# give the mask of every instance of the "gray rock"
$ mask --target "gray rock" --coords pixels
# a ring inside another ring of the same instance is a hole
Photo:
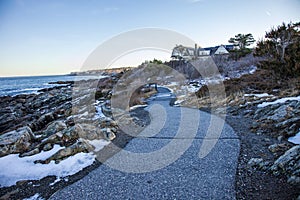
[[[292,124],[292,125],[300,122],[300,117],[294,117],[289,119],[288,119],[276,124],[275,127],[277,128],[281,128],[289,126]]]
[[[57,116],[53,113],[51,112],[43,115],[36,121],[30,125],[31,129],[34,131],[42,130],[46,125],[55,120]]]
[[[292,148],[285,152],[285,154],[281,156],[276,160],[271,168],[272,170],[279,169],[286,169],[286,167],[289,167],[289,164],[294,161],[300,159],[300,145],[297,145],[293,147]]]
[[[28,152],[23,153],[19,155],[21,157],[30,156],[40,153],[40,152],[39,148],[36,148]]]
[[[114,138],[115,140],[116,135],[112,132],[110,128],[104,128],[106,129],[102,129],[102,131],[104,134],[104,139],[108,140],[109,141],[113,140]]]
[[[0,117],[0,132],[4,131],[8,129],[12,126],[12,123],[16,122],[17,118],[16,117],[13,113],[3,113],[5,114],[1,114]]]
[[[260,169],[265,170],[268,168],[269,164],[269,162],[265,161],[261,158],[252,158],[248,161],[247,166],[250,168],[256,168]]]
[[[44,135],[49,136],[54,134],[65,129],[67,129],[67,125],[62,121],[56,121],[54,122],[53,122],[47,127],[45,131],[43,131],[44,133]]]
[[[300,177],[298,176],[292,176],[288,178],[287,182],[291,184],[295,184],[296,185],[300,183]]]
[[[13,131],[8,132],[0,136],[0,157],[10,154],[17,153],[22,153],[27,151],[30,149],[31,143],[35,138],[33,134],[31,129],[29,127],[25,126]]]
[[[292,178],[293,176],[298,177],[300,177],[300,145],[295,145],[297,146],[292,147],[276,160],[270,169],[272,170],[274,174],[283,173],[285,174],[293,180],[295,181],[299,181],[300,179],[296,178]]]
[[[256,119],[267,118],[265,117],[270,116],[274,114],[274,110],[278,109],[279,107],[279,105],[275,104],[271,106],[268,106],[260,108],[257,109],[254,114],[254,118]]]
[[[101,139],[112,140],[115,138],[115,134],[112,132],[110,128],[101,128],[97,126],[90,124],[77,124],[75,125],[79,127],[78,128],[79,132],[78,133],[79,137],[85,139],[90,140]],[[109,127],[108,125],[107,127]]]
[[[266,118],[274,121],[278,121],[284,119],[287,114],[287,107],[289,106],[285,105],[283,105],[281,106],[275,110],[269,113],[269,116]]]
[[[77,124],[74,126],[77,126],[79,131],[78,133],[80,138],[91,140],[98,139],[103,139],[103,135],[97,127],[91,124]]]
[[[277,137],[277,140],[280,142],[282,142],[284,137],[281,135]]]
[[[271,151],[273,153],[283,150],[289,147],[288,146],[288,145],[284,143],[280,143],[282,144],[275,144],[271,145],[268,147],[269,151]]]
[[[47,143],[49,144],[46,144],[43,148],[44,151],[48,151],[52,149],[53,148],[53,144]]]
[[[64,129],[62,132],[61,130],[61,134],[59,134],[60,132],[59,132],[55,134],[59,137],[55,138],[57,139],[57,144],[67,145],[72,144],[79,138],[79,134],[80,128],[76,125],[67,129]]]

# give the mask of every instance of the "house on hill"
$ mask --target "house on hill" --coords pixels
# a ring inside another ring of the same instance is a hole
[[[198,51],[198,56],[210,56],[211,50],[212,49],[204,48],[199,48]]]
[[[223,45],[212,47],[202,48],[198,48],[196,44],[194,48],[190,47],[186,47],[181,45],[176,45],[172,52],[171,58],[176,59],[180,59],[189,60],[199,58],[197,57],[210,56],[229,55],[229,51],[234,49],[234,45]]]
[[[183,59],[187,60],[191,59],[196,56],[195,48],[182,46],[183,45],[176,45],[176,47],[174,47],[172,53],[171,58],[178,59]]]

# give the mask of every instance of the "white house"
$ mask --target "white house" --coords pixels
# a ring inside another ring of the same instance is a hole
[[[198,50],[198,56],[209,56],[211,51],[210,49],[200,48]]]
[[[203,48],[198,48],[196,44],[195,43],[195,48],[182,46],[183,45],[175,45],[177,46],[173,49],[171,57],[176,59],[180,59],[189,60],[194,59],[201,56],[206,56],[223,55],[227,55],[229,54],[229,50],[232,50],[233,49],[233,45],[222,45],[213,47]]]
[[[184,59],[188,60],[193,58],[194,56],[195,58],[195,49],[190,47],[186,47],[181,45],[176,46],[174,49],[173,49],[171,57],[173,58],[180,59]]]

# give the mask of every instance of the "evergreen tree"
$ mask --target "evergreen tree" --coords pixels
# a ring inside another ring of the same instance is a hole
[[[228,42],[233,44],[238,47],[238,49],[242,50],[246,48],[250,45],[254,43],[255,41],[252,34],[250,33],[246,34],[241,34],[235,35],[235,37],[234,38],[230,38]]]
[[[236,34],[234,38],[230,38],[228,42],[233,44],[233,45],[237,48],[231,51],[231,52],[233,56],[236,60],[241,57],[245,56],[250,53],[251,53],[251,50],[248,48],[247,47],[255,42],[255,41],[252,34],[250,33],[246,34]]]

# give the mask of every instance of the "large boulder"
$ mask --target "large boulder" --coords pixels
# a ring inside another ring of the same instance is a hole
[[[79,131],[78,133],[80,138],[86,139],[89,140],[102,139],[109,140],[109,141],[114,139],[115,137],[115,135],[110,128],[101,128],[101,127],[90,124],[77,124],[74,126],[77,126]]]
[[[271,111],[270,115],[266,118],[274,121],[278,121],[284,119],[288,113],[287,111],[288,105],[281,105],[281,106],[272,112]]]
[[[17,153],[21,153],[29,150],[31,145],[31,144],[35,138],[33,134],[31,129],[27,126],[25,126],[13,131],[8,132],[0,136],[0,157],[10,154]]]
[[[54,134],[65,129],[67,129],[67,125],[63,122],[65,121],[60,120],[59,121],[55,121],[48,125],[48,126],[44,132],[43,130],[43,134],[46,136],[49,136]]]
[[[36,121],[31,124],[30,125],[30,126],[33,131],[37,131],[41,130],[47,125],[51,122],[53,122],[57,117],[57,115],[52,112],[48,113],[43,115]]]

